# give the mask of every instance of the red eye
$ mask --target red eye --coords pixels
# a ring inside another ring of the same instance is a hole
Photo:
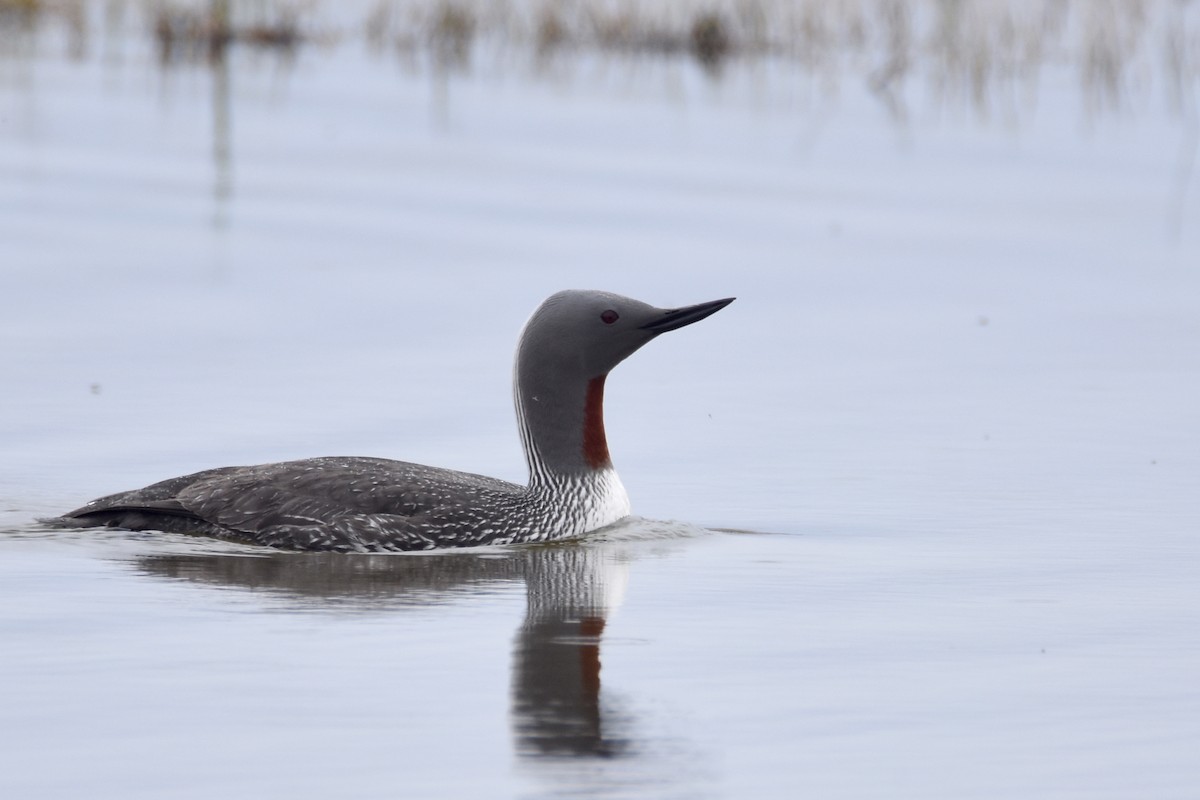
[[[603,312],[600,317],[603,322],[610,325],[614,323],[620,318],[616,311],[610,309]]]

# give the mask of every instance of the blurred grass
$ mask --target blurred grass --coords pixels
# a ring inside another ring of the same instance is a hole
[[[309,43],[360,40],[379,52],[394,52],[435,69],[468,69],[478,60],[489,59],[488,68],[522,54],[536,65],[587,53],[623,58],[693,59],[716,77],[731,61],[778,60],[831,86],[848,77],[858,77],[897,114],[903,114],[903,95],[916,85],[939,103],[970,106],[985,114],[998,103],[1011,105],[1032,92],[1044,67],[1068,65],[1075,70],[1090,108],[1100,111],[1144,102],[1152,79],[1165,85],[1173,109],[1194,114],[1200,77],[1200,2],[1177,0],[659,0],[363,0],[353,3],[307,0],[0,0],[0,48],[20,53],[4,43],[56,24],[71,30],[72,52],[82,52],[95,21],[131,12],[154,39],[163,62],[210,59],[235,46],[289,53]]]
[[[234,16],[234,0],[210,0],[205,7],[160,4],[153,13],[153,29],[161,60],[192,59],[200,57],[217,58],[232,44],[241,43],[261,48],[291,50],[304,40],[299,21],[301,8],[287,4],[260,4],[263,12],[249,19]]]

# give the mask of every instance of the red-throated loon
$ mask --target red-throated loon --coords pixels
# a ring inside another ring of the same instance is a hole
[[[529,484],[523,486],[484,476],[378,458],[334,457],[211,469],[97,499],[53,522],[73,527],[96,526],[195,533],[287,549],[362,552],[399,551],[543,541],[573,537],[612,523],[631,513],[628,498],[609,457],[602,408],[605,377],[619,363],[658,335],[700,321],[734,301],[730,298],[674,309],[663,309],[607,292],[571,290],[552,295],[535,311],[522,332],[516,354],[514,395],[519,428],[529,470]]]

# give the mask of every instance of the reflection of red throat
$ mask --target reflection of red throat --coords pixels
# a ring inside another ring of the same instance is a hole
[[[605,619],[597,617],[588,617],[580,620],[579,627],[580,636],[595,641],[580,645],[581,681],[585,696],[595,698],[600,688],[600,675],[601,665],[599,657],[599,640],[605,625]]]
[[[594,469],[599,469],[612,466],[607,446],[603,420],[603,397],[606,374],[589,380],[587,389],[584,412],[583,455],[587,464]]]

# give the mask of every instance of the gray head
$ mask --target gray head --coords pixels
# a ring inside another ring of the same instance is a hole
[[[661,309],[633,299],[606,292],[590,290],[565,290],[552,295],[532,315],[522,334],[518,351],[518,368],[552,373],[555,380],[573,379],[585,381],[605,375],[628,356],[659,335],[701,320],[733,302],[734,297],[677,309]]]
[[[524,328],[518,348],[515,379],[519,418],[532,472],[536,472],[533,457],[543,462],[537,465],[555,471],[571,472],[609,466],[601,410],[604,379],[615,366],[658,335],[700,321],[734,301],[730,298],[674,309],[664,309],[612,293],[588,290],[567,290],[552,295],[535,311]]]

